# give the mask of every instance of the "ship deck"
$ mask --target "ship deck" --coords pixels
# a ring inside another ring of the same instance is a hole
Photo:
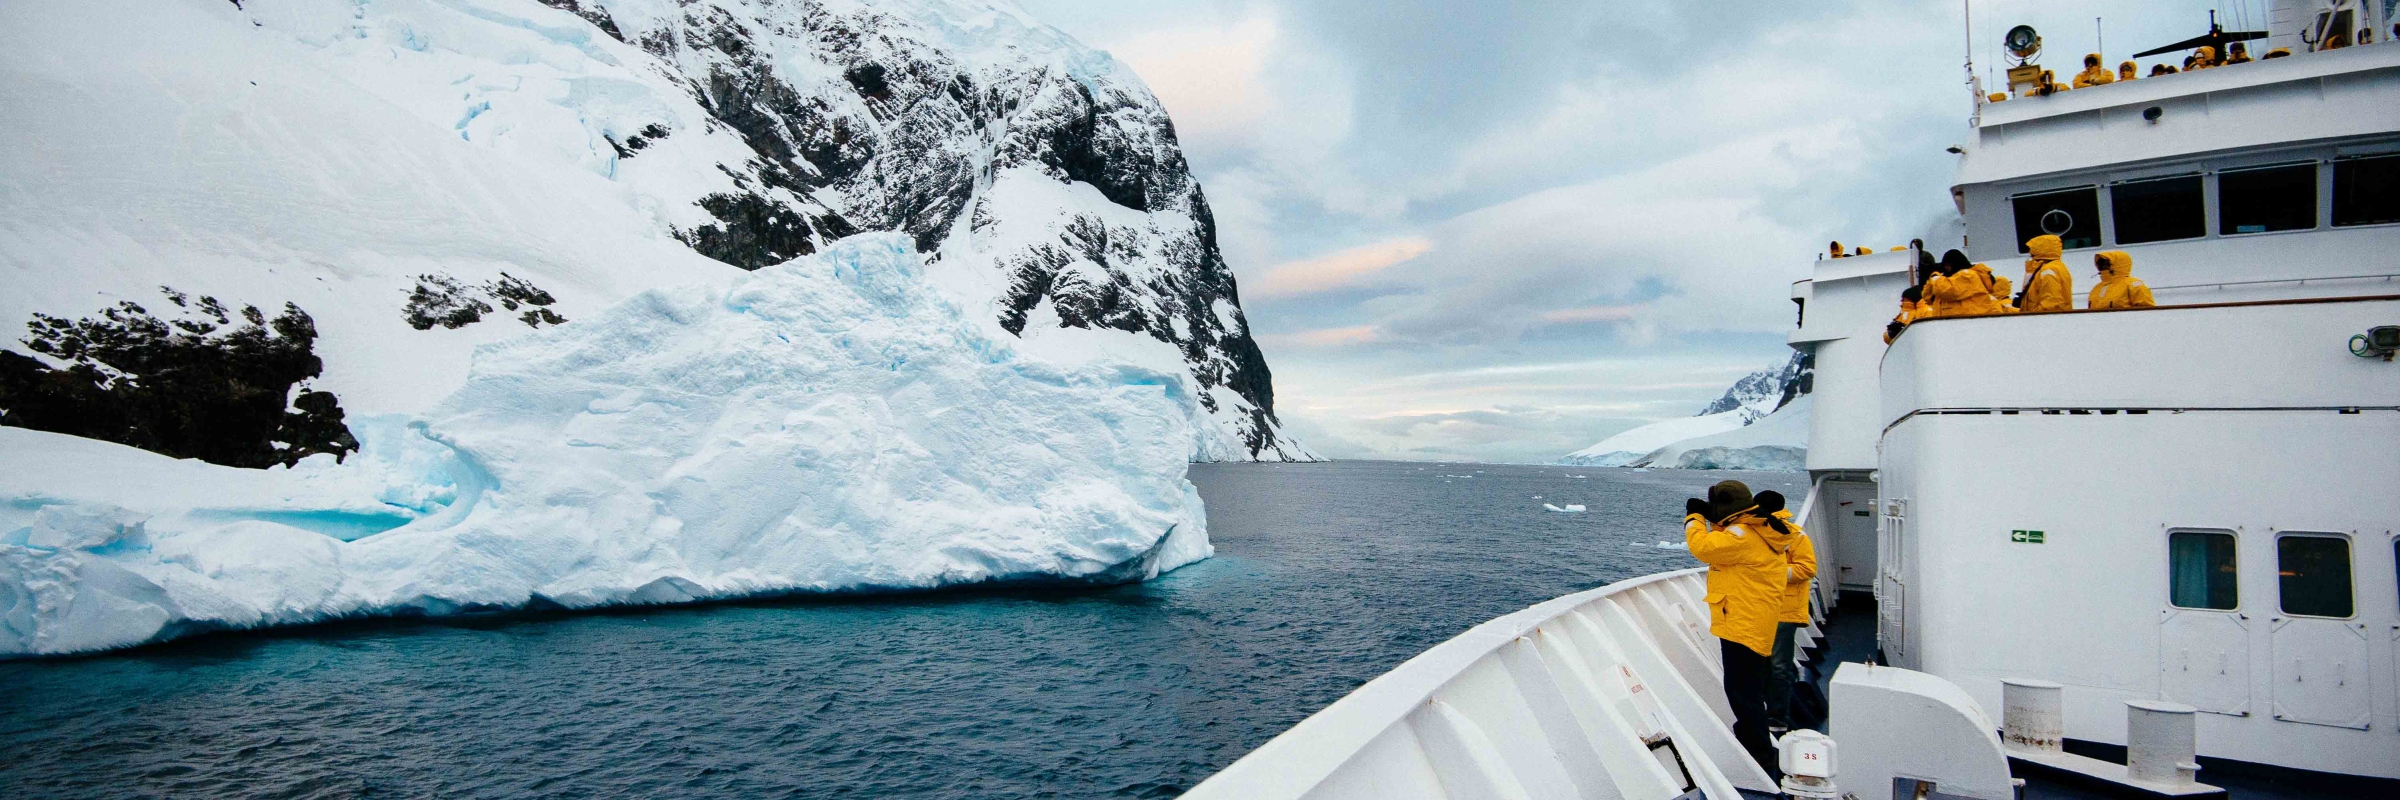
[[[2400,796],[2400,789],[2389,782],[2303,772],[2203,757],[2200,781],[2224,788],[2233,800],[2296,800],[2337,797]],[[1846,591],[1820,627],[1825,636],[1804,667],[1821,692],[1829,692],[1834,665],[1852,661],[1867,662],[1877,657],[1875,600],[1866,592]],[[2156,795],[2099,783],[2047,767],[2011,759],[2012,774],[2026,781],[2024,800],[2109,800]],[[2065,746],[2070,753],[2123,764],[2126,755],[2123,746],[2069,739]]]

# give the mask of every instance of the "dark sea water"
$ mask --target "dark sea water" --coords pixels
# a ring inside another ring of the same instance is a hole
[[[1317,465],[1195,465],[1191,474],[1206,500],[1216,557],[1147,584],[1102,589],[962,592],[831,600],[785,600],[573,615],[515,615],[469,621],[349,623],[266,633],[216,635],[103,657],[0,664],[0,798],[674,797],[1087,798],[1173,796],[1372,677],[1483,620],[1568,592],[1695,563],[1652,542],[1678,538],[1682,499],[1729,475],[1800,498],[1805,476],[1779,473],[1639,472],[1585,468],[1349,462]],[[1542,502],[1588,504],[1588,515],[1546,513]]]

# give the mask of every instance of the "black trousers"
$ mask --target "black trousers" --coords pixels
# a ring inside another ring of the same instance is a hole
[[[1769,671],[1769,658],[1733,641],[1720,639],[1725,693],[1735,716],[1733,732],[1737,740],[1758,764],[1771,775],[1779,775],[1777,753],[1769,738],[1766,716],[1765,696]]]

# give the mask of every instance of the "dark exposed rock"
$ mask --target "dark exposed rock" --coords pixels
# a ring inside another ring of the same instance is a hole
[[[702,225],[688,232],[678,232],[678,237],[705,256],[751,271],[815,252],[819,242],[832,240],[855,233],[839,216],[825,215],[812,222],[794,210],[754,193],[734,194],[718,193],[703,198],[699,204],[719,220],[718,224]]]
[[[194,458],[229,466],[256,468],[293,463],[313,453],[349,454],[359,446],[343,424],[344,415],[336,396],[304,387],[323,370],[313,348],[317,333],[312,318],[292,303],[271,320],[255,306],[244,306],[237,316],[212,297],[193,298],[161,287],[181,314],[166,321],[130,300],[80,321],[36,314],[23,344],[52,362],[0,350],[0,424],[116,442],[180,458]]]
[[[844,76],[862,97],[875,100],[889,100],[893,96],[889,85],[885,79],[885,70],[881,65],[869,63],[852,67],[844,72]]]
[[[562,324],[567,320],[547,307],[557,302],[551,294],[522,279],[503,273],[500,280],[473,287],[462,285],[452,276],[437,274],[421,275],[404,310],[406,321],[416,330],[428,330],[437,325],[449,329],[456,329],[482,320],[484,315],[494,311],[493,301],[512,312],[524,309],[516,318],[537,329],[541,324]]]
[[[639,132],[625,137],[623,141],[607,136],[603,137],[610,145],[620,159],[630,158],[643,149],[668,136],[670,131],[662,125],[654,123],[643,127]]]
[[[437,325],[447,329],[457,329],[481,320],[484,314],[493,311],[493,307],[475,294],[473,288],[461,286],[454,278],[446,275],[430,274],[420,276],[417,285],[412,291],[404,310],[406,321],[416,330],[428,330]]]

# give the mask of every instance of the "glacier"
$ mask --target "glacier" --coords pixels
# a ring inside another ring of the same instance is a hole
[[[1809,422],[1809,393],[1813,385],[1813,362],[1806,353],[1795,353],[1789,360],[1778,362],[1739,379],[1721,397],[1704,407],[1696,416],[1658,421],[1619,433],[1592,446],[1564,456],[1555,463],[1576,466],[1703,469],[1804,470]]]
[[[1112,582],[1146,579],[1211,555],[1200,496],[1184,478],[1198,399],[1177,372],[1106,360],[1062,363],[1026,354],[930,287],[925,259],[904,234],[866,234],[838,241],[816,254],[736,277],[647,290],[573,322],[478,346],[462,386],[421,414],[376,415],[353,422],[363,447],[344,461],[314,455],[289,468],[235,469],[69,436],[0,427],[0,615],[0,656],[52,655],[124,647],[200,632],[380,615],[441,615],[492,609],[670,603],[777,593],[926,588],[1017,579]]]

